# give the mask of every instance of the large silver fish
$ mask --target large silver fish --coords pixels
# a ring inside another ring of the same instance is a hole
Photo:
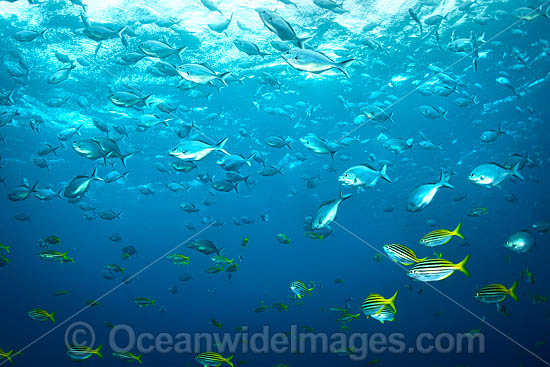
[[[82,197],[86,193],[89,188],[92,181],[96,180],[103,181],[103,179],[97,176],[97,167],[93,172],[91,176],[78,176],[73,179],[66,187],[62,195],[67,198],[73,198]]]
[[[293,49],[283,53],[281,56],[287,63],[297,70],[315,73],[321,73],[328,70],[335,69],[340,70],[347,78],[351,78],[346,68],[353,63],[356,59],[351,59],[340,62],[336,62],[322,53],[317,51],[306,49]]]
[[[214,151],[219,151],[227,155],[231,155],[225,149],[225,145],[228,139],[229,138],[224,138],[219,144],[213,145],[197,140],[186,140],[181,142],[175,147],[170,151],[170,155],[182,160],[194,161],[198,161],[203,159],[207,156]]]
[[[321,204],[314,216],[312,222],[311,228],[316,230],[321,229],[326,227],[333,222],[337,214],[338,209],[341,202],[350,198],[353,194],[342,194],[342,191],[341,191],[338,199],[326,201]]]
[[[412,212],[416,212],[420,211],[430,204],[434,198],[436,194],[441,187],[454,188],[454,186],[449,183],[450,175],[446,176],[443,170],[441,170],[440,182],[433,184],[427,184],[421,185],[414,189],[409,196],[408,201],[406,205],[406,209]]]
[[[473,169],[468,178],[468,180],[478,185],[489,188],[498,186],[504,182],[509,176],[513,176],[522,180],[525,178],[519,172],[522,162],[520,161],[515,164],[512,168],[508,169],[501,166],[495,163],[482,164]]]

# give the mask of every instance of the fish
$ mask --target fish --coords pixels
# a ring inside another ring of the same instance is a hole
[[[473,183],[486,188],[499,187],[507,178],[512,176],[524,181],[525,179],[519,171],[521,167],[521,162],[517,162],[512,168],[506,168],[496,163],[481,164],[473,169],[468,177],[468,180]]]
[[[352,194],[344,194],[340,190],[340,194],[338,199],[330,200],[323,202],[317,210],[313,217],[312,224],[311,228],[315,230],[326,228],[329,224],[333,222],[337,214],[340,204],[344,201],[352,197]]]
[[[186,161],[199,161],[207,157],[211,153],[215,151],[219,151],[229,156],[231,154],[224,148],[229,138],[225,138],[216,145],[214,145],[198,140],[185,140],[181,142],[172,149],[169,154],[174,157]]]
[[[471,256],[467,255],[462,261],[457,264],[455,264],[447,260],[439,258],[435,259],[428,259],[418,263],[408,270],[407,275],[412,278],[420,281],[427,282],[444,280],[453,274],[457,270],[463,273],[470,278],[470,273],[465,267]]]
[[[285,234],[284,233],[280,233],[276,235],[277,240],[282,244],[289,244],[291,241],[289,237]]]
[[[311,292],[314,288],[313,287],[309,288],[301,281],[294,281],[290,284],[290,288],[295,295],[299,299],[303,297],[303,295],[307,294],[311,295],[310,291]]]
[[[372,318],[377,320],[381,323],[383,324],[387,321],[391,322],[395,320],[396,312],[389,306],[384,306],[379,312],[372,315],[371,316]]]
[[[192,82],[198,84],[205,84],[210,82],[214,80],[219,80],[227,87],[228,85],[225,79],[231,75],[231,72],[226,72],[219,74],[214,71],[207,66],[203,64],[185,64],[180,66],[176,69],[179,75],[184,79]]]
[[[183,60],[182,54],[187,48],[186,46],[179,48],[174,48],[164,42],[155,40],[146,40],[148,41],[141,42],[138,46],[139,50],[144,54],[148,56],[159,58],[166,58],[172,55],[177,55],[180,60]]]
[[[143,363],[141,359],[142,355],[141,354],[137,356],[129,352],[121,352],[123,353],[117,352],[113,352],[112,355],[114,358],[122,360],[130,363],[136,361],[140,363],[141,364]]]
[[[28,316],[32,319],[36,321],[44,322],[46,321],[50,321],[54,324],[56,322],[54,318],[56,312],[55,311],[50,313],[42,309],[38,308],[34,308],[28,312]]]
[[[256,11],[263,23],[268,29],[279,37],[281,41],[291,41],[295,43],[299,48],[303,49],[306,42],[312,38],[310,37],[298,37],[292,26],[282,17],[273,11],[269,10],[265,8],[257,8]]]
[[[387,164],[384,164],[379,171],[366,164],[351,167],[345,171],[342,175],[339,176],[338,181],[342,183],[342,185],[359,188],[366,187],[374,187],[381,178],[390,183],[392,183],[392,181],[388,176],[386,172],[387,168]]]
[[[316,134],[310,133],[305,136],[300,138],[300,142],[309,150],[317,154],[330,154],[332,160],[334,160],[334,155],[340,147],[336,144],[328,141],[322,138],[319,138]]]
[[[97,349],[93,349],[88,346],[82,346],[70,345],[67,350],[67,354],[72,360],[79,361],[86,360],[92,356],[95,355],[103,359],[101,352],[102,345],[99,345]]]
[[[413,20],[415,22],[419,25],[420,32],[421,36],[423,32],[422,23],[413,8],[409,8],[408,11],[410,16]]]
[[[464,236],[460,232],[461,227],[463,223],[459,223],[455,229],[451,231],[444,229],[435,230],[425,235],[420,239],[419,244],[429,247],[434,247],[438,246],[443,245],[451,241],[452,237],[455,236],[464,239]]]
[[[13,363],[12,357],[14,357],[17,353],[14,354],[14,350],[9,350],[11,351],[5,352],[1,347],[0,350],[0,357],[1,357],[5,359],[11,363]]]
[[[411,212],[418,212],[424,209],[428,205],[432,202],[435,196],[441,187],[454,188],[454,186],[449,183],[450,175],[445,175],[444,171],[441,169],[440,181],[434,184],[424,184],[417,187],[410,194],[406,205],[406,209]]]
[[[341,72],[349,79],[351,78],[347,69],[356,59],[348,59],[340,62],[336,62],[324,54],[320,52],[308,49],[297,48],[284,52],[281,56],[288,64],[297,70],[315,73],[321,73],[333,69],[339,70]]]
[[[425,258],[419,259],[416,255],[414,251],[403,245],[397,244],[390,244],[382,246],[385,252],[391,259],[400,264],[406,266],[421,262],[427,259],[427,257]]]
[[[524,230],[511,234],[505,243],[504,247],[514,252],[518,253],[522,253],[529,252],[535,245],[535,237],[527,230]]]
[[[92,181],[102,181],[104,180],[97,175],[97,169],[96,167],[90,176],[77,176],[70,181],[65,188],[63,192],[63,196],[67,198],[75,198],[84,196],[88,190]]]
[[[224,363],[225,363],[232,367],[234,366],[233,361],[232,363],[233,356],[226,358],[218,353],[214,352],[208,352],[204,353],[201,353],[195,356],[195,360],[204,366],[219,366]]]
[[[502,129],[502,124],[499,124],[499,126],[497,130],[490,130],[484,131],[480,137],[482,141],[487,143],[496,141],[499,136],[507,133]]]
[[[508,295],[517,302],[519,300],[515,292],[518,285],[517,279],[510,288],[506,288],[503,284],[491,284],[484,286],[477,291],[474,295],[475,298],[484,303],[499,303],[505,300]]]
[[[233,43],[236,48],[250,56],[260,56],[263,58],[266,56],[272,55],[270,53],[266,52],[262,52],[258,46],[254,43],[253,42],[242,39],[237,39],[233,41]]]
[[[134,299],[134,303],[138,305],[140,308],[150,306],[154,306],[155,302],[155,299],[151,300],[145,297],[137,297]]]
[[[372,293],[368,295],[361,305],[361,309],[367,317],[377,314],[381,313],[382,309],[388,305],[394,312],[397,312],[395,305],[395,301],[399,291],[396,291],[393,296],[387,299],[380,295],[375,293]]]

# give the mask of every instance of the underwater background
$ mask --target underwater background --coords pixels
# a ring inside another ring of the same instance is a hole
[[[23,350],[13,357],[13,365],[73,365],[66,341],[68,326],[80,320],[91,327],[104,358],[93,355],[81,363],[90,366],[114,366],[128,363],[111,355],[109,336],[114,325],[128,325],[137,333],[235,333],[245,324],[251,334],[268,325],[271,333],[290,332],[292,324],[305,333],[402,333],[409,347],[421,333],[482,333],[485,352],[371,352],[363,360],[354,360],[352,348],[324,353],[220,352],[236,365],[263,366],[483,366],[549,366],[548,268],[550,219],[548,97],[550,78],[549,2],[531,1],[311,1],[173,1],[29,1],[0,1],[1,58],[0,75],[0,242],[10,250],[0,248],[2,289],[0,347],[3,352]],[[468,277],[458,271],[447,279],[426,283],[407,277],[408,266],[398,265],[382,250],[386,244],[404,244],[420,257],[443,258],[457,264],[469,254]],[[363,314],[361,304],[371,292],[389,298],[397,291],[395,321],[382,323]],[[345,185],[340,178],[347,169],[364,163],[378,171],[385,164],[389,178],[364,187]],[[420,185],[438,182],[443,169],[454,189],[442,187],[427,206],[416,212],[406,209],[412,191]],[[508,175],[499,185],[484,187],[468,179],[475,167],[494,161],[505,173],[517,168],[524,180]],[[508,287],[517,280],[518,303],[507,297],[498,308],[473,297],[481,287],[495,282]],[[194,357],[205,348],[191,353],[142,353],[143,365],[158,366],[199,365]],[[112,139],[120,149],[89,158],[76,150],[74,142],[97,137]],[[310,225],[324,202],[338,198],[340,191],[353,195],[340,204],[336,218],[317,230]],[[318,74],[298,69],[280,55],[297,49],[323,51],[305,66],[325,68]],[[462,236],[434,249],[418,242],[433,229],[453,230],[460,222]],[[180,158],[171,153],[181,142],[198,141],[215,150],[202,159]],[[510,236],[526,229],[537,244],[524,253],[505,247]],[[239,154],[243,160],[237,170],[247,181],[229,180],[220,159]],[[91,177],[95,168],[100,179],[91,181],[84,193],[71,196],[67,189],[77,176]],[[285,20],[271,31],[257,8],[273,10]],[[241,51],[233,42],[239,38],[254,43],[267,56]],[[33,319],[28,313],[36,308],[55,313],[55,323]],[[208,254],[189,247],[197,240],[210,240],[218,250]],[[298,280],[313,289],[299,299],[288,285]],[[117,105],[113,97],[124,90],[137,100]],[[197,164],[187,173],[173,169],[177,161]],[[128,176],[111,183],[104,181],[112,170]],[[166,258],[175,253],[190,257],[185,265]],[[491,142],[479,138],[487,131],[496,131],[502,129]],[[152,51],[142,44],[150,39],[163,43]],[[71,257],[45,259],[48,249]],[[358,316],[345,323],[335,319],[347,312]],[[467,44],[463,51],[452,51],[457,38]],[[213,148],[226,137],[227,154]],[[268,137],[282,137],[283,146],[273,147]],[[315,134],[316,149],[306,146],[309,134]],[[187,64],[203,78],[184,72]],[[155,303],[140,307],[139,296]],[[421,19],[422,33],[409,9]],[[432,107],[432,115],[422,113],[422,106]],[[311,37],[301,49],[301,37]],[[344,68],[339,62],[356,59]],[[299,36],[281,33],[289,28]],[[479,51],[471,45],[479,38]]]

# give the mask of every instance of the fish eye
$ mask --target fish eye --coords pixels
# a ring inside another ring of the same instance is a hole
[[[483,176],[478,177],[481,179],[479,180],[483,180],[486,178]]]

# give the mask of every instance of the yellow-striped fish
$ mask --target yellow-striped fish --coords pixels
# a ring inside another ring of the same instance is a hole
[[[198,354],[195,358],[198,362],[204,366],[218,366],[223,363],[227,363],[228,365],[233,367],[234,365],[232,362],[233,356],[226,358],[218,353],[214,352],[207,352]]]
[[[142,364],[141,357],[142,359],[142,355],[136,356],[133,354],[129,352],[119,353],[114,352],[113,354],[112,352],[112,356],[116,358],[127,362],[130,363],[134,361],[138,361],[141,365]]]
[[[373,318],[379,321],[380,321],[383,325],[385,321],[394,321],[396,313],[391,307],[385,305],[379,313],[375,314],[372,315]]]
[[[54,314],[55,316],[55,311],[51,313],[39,308],[34,308],[28,312],[28,316],[32,319],[36,321],[39,321],[44,322],[50,320],[54,323],[55,323]]]
[[[512,286],[508,290],[504,285],[500,284],[490,284],[483,287],[476,292],[474,296],[475,298],[484,303],[499,303],[503,301],[508,295],[517,302],[518,298],[515,292],[518,285],[518,281],[515,281]]]
[[[386,253],[390,258],[396,262],[406,266],[414,264],[427,259],[428,258],[418,259],[414,251],[403,245],[397,244],[390,244],[388,245],[384,245],[383,248]]]
[[[71,359],[77,361],[81,361],[85,360],[89,358],[93,355],[103,358],[102,354],[100,352],[102,345],[99,345],[97,349],[93,349],[87,346],[76,346],[72,345],[68,347],[67,354]]]
[[[429,247],[433,247],[442,245],[447,243],[451,240],[454,235],[463,239],[465,238],[460,232],[461,227],[463,223],[459,223],[455,230],[451,231],[444,229],[435,230],[427,234],[420,239],[419,243],[425,246]]]
[[[390,306],[396,313],[395,300],[398,292],[397,290],[391,298],[387,299],[382,296],[378,294],[372,293],[368,295],[362,304],[361,308],[364,314],[368,317],[375,314],[379,314],[385,306]]]
[[[7,351],[9,352],[4,352],[4,350],[0,348],[0,357],[2,357],[9,361],[11,363],[13,363],[12,359],[14,350]]]
[[[302,298],[303,295],[308,294],[312,295],[311,294],[310,292],[315,288],[311,287],[313,288],[308,288],[304,282],[300,281],[294,281],[290,284],[290,288],[295,295],[296,295],[298,299]]]
[[[469,277],[470,275],[465,266],[471,256],[467,255],[460,263],[456,264],[444,259],[429,259],[421,262],[415,265],[409,270],[408,275],[409,276],[415,279],[426,282],[433,281],[437,281],[445,279],[451,275],[457,270],[462,272]]]

